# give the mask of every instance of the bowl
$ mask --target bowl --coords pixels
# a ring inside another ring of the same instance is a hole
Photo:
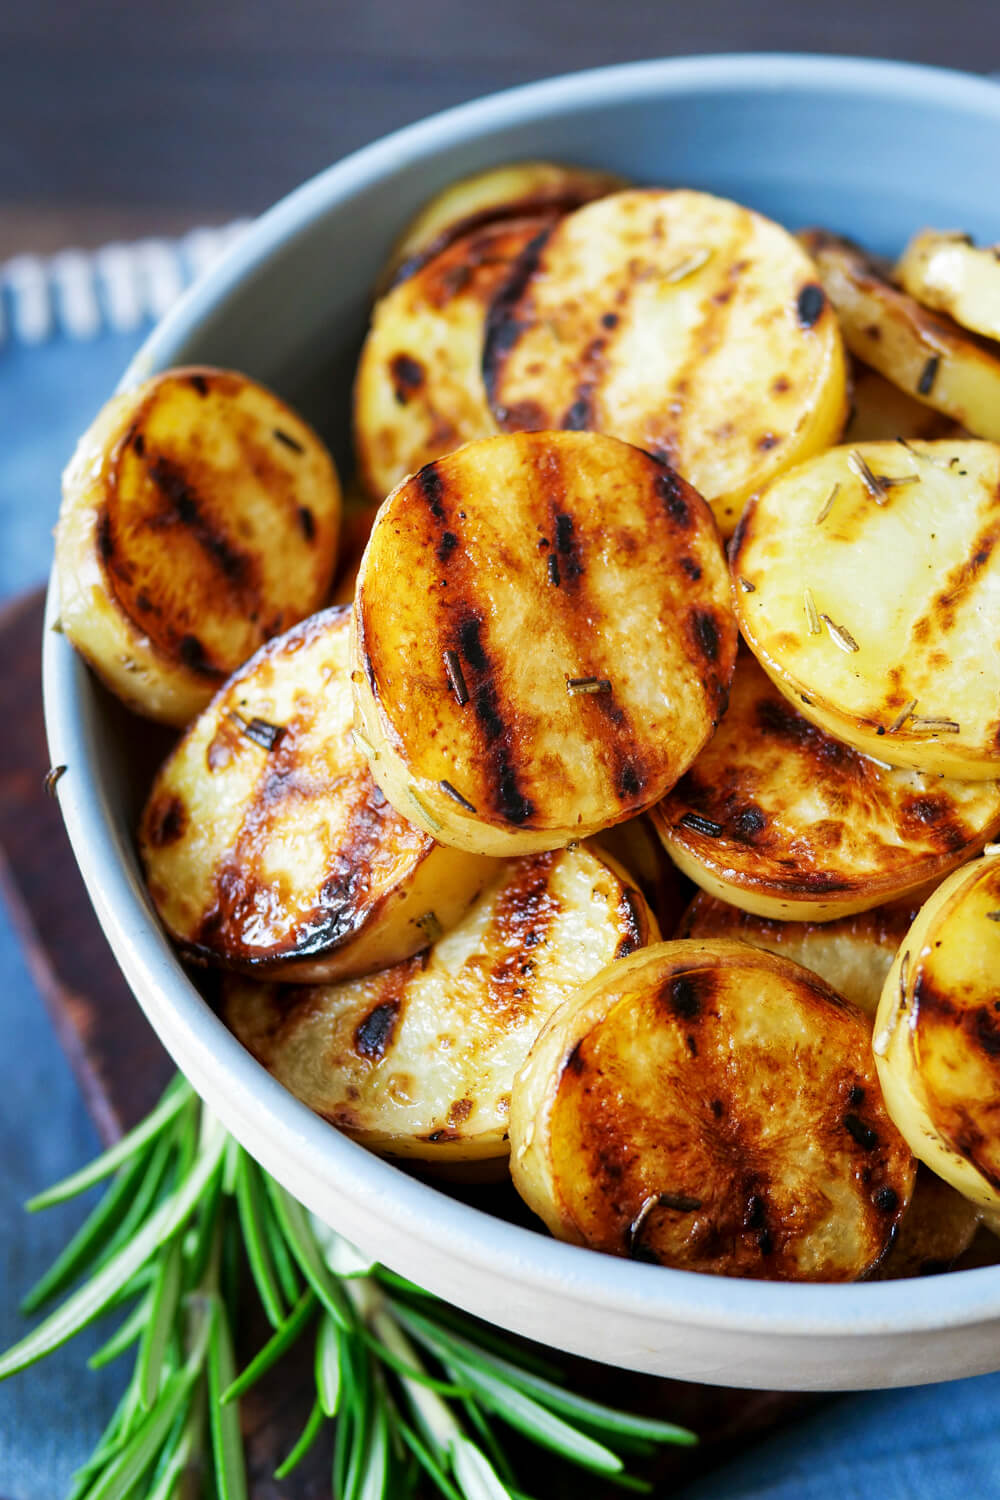
[[[738,199],[792,226],[820,222],[890,254],[921,226],[961,227],[990,240],[1000,237],[995,165],[1000,147],[1000,87],[972,77],[914,66],[845,59],[755,55],[647,62],[596,70],[524,87],[443,113],[360,151],[311,180],[265,214],[154,331],[124,377],[127,384],[175,363],[203,362],[238,368],[278,389],[345,454],[349,383],[366,320],[373,276],[400,228],[430,194],[460,176],[508,159],[542,156],[596,165],[648,182],[695,186]],[[463,1202],[365,1151],[312,1114],[269,1076],[226,1030],[177,962],[146,897],[131,832],[146,784],[133,723],[109,700],[60,634],[45,631],[44,694],[52,762],[69,767],[57,788],[70,839],[101,923],[127,980],[163,1043],[209,1106],[255,1158],[312,1211],[390,1267],[472,1313],[558,1348],[629,1369],[748,1388],[837,1389],[903,1385],[982,1373],[1000,1366],[1000,1265],[912,1281],[842,1285],[783,1284],[718,1278],[635,1263],[560,1243]],[[49,624],[59,615],[54,582],[49,595]]]

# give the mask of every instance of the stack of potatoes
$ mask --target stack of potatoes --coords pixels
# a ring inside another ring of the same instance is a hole
[[[820,230],[795,237],[751,209],[693,190],[634,189],[602,172],[533,162],[494,170],[446,190],[412,224],[385,270],[354,386],[357,480],[347,499],[320,438],[278,398],[244,376],[202,367],[168,371],[109,403],[70,464],[57,542],[62,627],[107,685],[136,711],[185,730],[152,786],[138,834],[149,894],[185,959],[222,968],[221,1014],[258,1060],[308,1105],[365,1146],[457,1175],[505,1176],[557,1237],[659,1265],[758,1278],[838,1281],[947,1268],[1000,1211],[1000,845],[1000,485],[1000,255],[953,234],[918,234],[891,278],[854,245]],[[702,888],[683,912],[686,879]]]

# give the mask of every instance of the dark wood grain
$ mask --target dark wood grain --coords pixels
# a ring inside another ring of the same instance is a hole
[[[911,0],[905,4],[847,0],[826,6],[783,0],[749,6],[737,0],[618,0],[505,0],[504,4],[470,7],[468,0],[286,0],[176,0],[169,6],[133,5],[124,0],[34,0],[34,4],[4,6],[0,37],[0,257],[16,248],[43,249],[39,235],[93,244],[117,232],[166,232],[182,221],[220,222],[234,214],[255,213],[305,177],[384,132],[449,105],[546,75],[625,60],[720,51],[809,51],[903,58],[983,71],[1000,67],[1000,7],[977,0]]]
[[[90,907],[54,801],[42,790],[48,763],[41,709],[38,667],[43,625],[43,599],[39,592],[12,604],[0,616],[0,720],[6,727],[0,742],[0,878],[32,972],[102,1135],[109,1140],[138,1119],[158,1095],[170,1073],[170,1063],[122,979]],[[689,1425],[703,1436],[699,1450],[667,1450],[657,1464],[656,1475],[673,1484],[716,1465],[754,1439],[815,1402],[815,1398],[726,1390],[633,1375],[590,1362],[566,1359],[563,1363],[570,1386],[602,1399]],[[253,1500],[328,1500],[329,1447],[320,1443],[301,1471],[278,1487],[271,1476],[303,1425],[310,1406],[310,1360],[288,1358],[241,1404]],[[583,1476],[538,1463],[537,1454],[530,1455],[531,1490],[555,1500],[607,1500],[622,1493]],[[244,1361],[265,1341],[268,1332],[259,1313],[249,1306],[239,1328],[239,1354]],[[514,1216],[520,1200],[500,1199]]]

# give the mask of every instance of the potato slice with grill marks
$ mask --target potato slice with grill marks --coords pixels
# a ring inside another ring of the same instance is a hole
[[[928,440],[969,437],[969,433],[956,422],[915,399],[869,366],[854,360],[851,414],[843,436],[844,443],[852,445],[873,441],[884,441],[898,438]]]
[[[648,948],[598,976],[549,1020],[515,1082],[511,1111],[511,1166],[516,1188],[556,1236],[602,1250],[688,1270],[765,1279],[847,1281],[868,1274],[887,1251],[912,1192],[915,1167],[908,1148],[884,1110],[871,1056],[869,1020],[814,975],[788,961],[740,943],[717,940],[664,943]]]
[[[401,480],[427,463],[468,441],[494,434],[498,429],[488,406],[481,368],[487,307],[521,253],[553,219],[534,216],[486,225],[458,239],[378,302],[360,358],[354,390],[355,445],[361,478],[371,497],[380,502]]]
[[[896,268],[895,277],[907,293],[922,304],[947,314],[963,327],[995,340],[1000,339],[1000,245],[977,247],[967,234],[925,230],[911,238]]]
[[[310,1107],[367,1146],[386,1153],[440,1163],[505,1160],[508,1152],[507,1132],[511,1082],[545,1019],[595,973],[658,935],[655,921],[638,891],[615,864],[583,846],[506,863],[458,925],[421,956],[377,974],[332,985],[296,989],[227,978],[222,1011],[227,1024],[272,1074]]]
[[[876,1019],[873,1045],[886,1106],[916,1155],[958,1191],[995,1217],[1000,1210],[1000,849],[952,874],[922,907],[886,979]]]
[[[787,959],[819,975],[832,988],[873,1020],[887,973],[919,907],[910,901],[895,902],[861,913],[821,923],[776,920],[749,913],[701,891],[686,910],[675,935],[679,939],[708,940],[723,939],[740,941]]]
[[[805,230],[799,238],[816,262],[824,290],[836,310],[849,350],[913,397],[949,417],[980,437],[1000,442],[1000,350],[938,313],[932,312],[890,282],[864,250],[849,241],[820,229]]]
[[[693,191],[633,190],[606,197],[563,218],[540,245],[528,249],[491,310],[484,359],[486,386],[497,421],[504,430],[572,428],[609,432],[666,459],[709,500],[724,535],[732,533],[745,499],[773,476],[837,440],[847,415],[845,361],[838,324],[817,282],[815,268],[786,230],[738,204]]]
[[[850,914],[923,889],[978,852],[1000,827],[1000,783],[944,779],[913,769],[894,769],[863,755],[812,724],[793,708],[747,651],[739,656],[728,709],[719,729],[686,774],[649,815],[679,869],[710,893],[764,917],[821,921]]]
[[[730,552],[738,585],[734,595],[743,635],[769,675],[806,718],[864,753],[897,766],[917,766],[926,772],[973,781],[1000,777],[1000,516],[1000,446],[975,440],[937,443],[873,444],[834,449],[776,481],[748,506]]]
[[[393,804],[441,841],[491,854],[515,854],[560,846],[635,815],[672,785],[707,739],[723,710],[736,649],[730,592],[714,522],[702,499],[662,463],[616,440],[591,433],[509,435],[474,443],[424,469],[397,489],[380,511],[360,570],[355,607],[356,720],[377,782]]]
[[[462,236],[503,219],[543,213],[547,215],[561,214],[625,186],[623,178],[602,170],[545,161],[523,161],[491,168],[448,185],[421,210],[396,245],[381,279],[383,284],[393,285],[418,271],[428,260]]]
[[[204,708],[223,681],[261,645],[325,603],[334,571],[341,504],[339,482],[331,459],[317,435],[278,397],[241,374],[196,366],[167,372],[110,401],[81,440],[64,477],[64,497],[55,539],[61,627],[107,685],[135,712],[182,727]]]
[[[241,969],[315,980],[360,973],[408,958],[459,918],[495,870],[495,862],[439,845],[395,812],[371,779],[365,758],[354,745],[349,667],[350,610],[338,607],[312,617],[265,647],[236,674],[173,751],[154,782],[140,825],[140,849],[152,898],[166,927],[188,957]]]

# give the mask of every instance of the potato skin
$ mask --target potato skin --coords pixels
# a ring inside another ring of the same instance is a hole
[[[261,645],[324,603],[335,566],[341,499],[336,470],[320,439],[282,400],[242,375],[199,366],[166,372],[109,402],[82,439],[66,472],[55,551],[62,630],[113,692],[137,713],[182,728],[206,705],[225,678]]]
[[[318,1113],[371,1149],[436,1165],[480,1164],[488,1170],[506,1160],[509,1099],[513,1077],[546,1017],[594,974],[659,935],[656,924],[640,893],[615,863],[582,846],[504,863],[462,921],[420,956],[368,977],[324,986],[283,987],[227,978],[222,1015],[239,1038],[282,1083]]]
[[[997,1023],[997,979],[1000,963],[1000,852],[993,852],[953,873],[925,903],[905,939],[886,979],[876,1019],[873,1047],[886,1105],[916,1155],[960,1193],[994,1217],[1000,1209],[1000,1030]]]
[[[867,1019],[807,970],[744,944],[716,941],[655,944],[599,976],[549,1019],[515,1082],[510,1123],[514,1185],[556,1236],[608,1252],[690,1270],[763,1279],[844,1281],[868,1274],[886,1253],[912,1192],[915,1164],[885,1111],[872,1064]]]
[[[815,268],[786,230],[736,203],[689,190],[624,191],[591,203],[562,219],[541,244],[527,250],[491,309],[483,369],[491,405],[501,430],[582,429],[609,433],[663,457],[710,502],[723,535],[731,534],[746,498],[775,475],[837,440],[847,415],[845,360],[838,323],[817,282]]]
[[[776,920],[749,913],[700,890],[684,914],[674,934],[675,938],[708,941],[719,939],[740,941],[783,957],[819,975],[834,990],[874,1021],[887,973],[920,906],[908,900],[897,901],[864,912],[825,922]]]
[[[387,805],[354,742],[349,663],[350,610],[342,606],[317,614],[268,644],[233,676],[176,747],[154,780],[139,828],[139,846],[150,893],[162,921],[187,958],[249,972],[315,981],[362,973],[404,960],[427,945],[433,932],[453,926],[495,871],[494,861],[440,846]]]
[[[896,267],[895,278],[907,293],[925,306],[947,314],[963,327],[996,341],[1000,336],[1000,245],[977,247],[967,234],[925,230],[910,239]]]
[[[865,754],[889,763],[965,780],[996,780],[1000,772],[1000,619],[992,603],[1000,574],[1000,445],[975,441],[876,443],[833,449],[775,481],[748,505],[729,552],[736,585],[734,597],[742,634],[768,675],[805,718]],[[874,498],[860,464],[883,489]]]
[[[729,707],[719,729],[685,775],[649,815],[672,858],[703,889],[760,916],[789,920],[829,921],[919,891],[979,851],[1000,827],[1000,783],[949,780],[878,763],[841,743],[798,713],[747,651],[738,658]]]
[[[488,223],[455,239],[376,303],[371,327],[361,353],[354,388],[354,438],[360,477],[369,496],[378,503],[412,472],[470,440],[494,435],[498,430],[487,401],[481,366],[487,308],[521,253],[553,222],[552,217],[535,216]]]
[[[1000,360],[995,347],[983,342],[944,315],[930,311],[891,283],[865,251],[850,241],[818,228],[805,231],[798,237],[816,263],[823,288],[835,307],[849,351],[913,397],[956,421],[981,438],[1000,442]]]
[[[558,847],[635,815],[673,784],[709,736],[725,705],[736,645],[729,586],[716,529],[704,501],[663,464],[616,440],[584,432],[504,436],[468,445],[403,483],[380,510],[359,574],[353,659],[356,719],[377,782],[394,806],[442,842],[498,856]]]

